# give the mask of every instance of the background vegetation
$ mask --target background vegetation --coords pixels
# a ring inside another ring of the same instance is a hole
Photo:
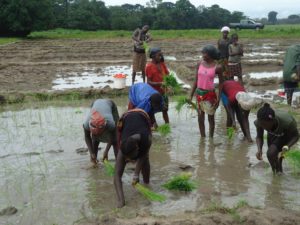
[[[117,6],[106,7],[104,2],[95,0],[0,0],[0,36],[26,36],[34,31],[42,31],[51,30],[50,32],[38,33],[33,33],[30,37],[36,37],[40,35],[44,37],[72,37],[83,36],[82,32],[77,30],[94,31],[98,32],[84,32],[85,38],[94,37],[128,37],[135,28],[140,27],[145,24],[149,24],[155,36],[162,38],[175,38],[182,37],[193,38],[198,35],[206,39],[214,35],[218,31],[210,29],[217,29],[232,22],[238,22],[246,17],[243,12],[236,11],[232,12],[217,5],[212,5],[211,7],[199,6],[196,7],[187,0],[179,0],[175,3],[167,2],[162,2],[162,0],[150,0],[145,6],[138,4],[134,5],[128,4]],[[286,23],[295,24],[300,23],[300,15],[291,15],[285,19],[277,19],[277,12],[271,10],[266,17],[258,20],[266,24],[279,24]],[[270,29],[254,34],[255,38],[267,34],[269,37],[276,34],[280,34],[280,32]],[[298,31],[296,27],[285,30],[291,35]],[[253,31],[242,31],[241,36],[253,35]]]

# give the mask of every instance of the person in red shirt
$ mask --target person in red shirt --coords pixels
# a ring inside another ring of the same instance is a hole
[[[241,128],[245,138],[250,142],[252,142],[249,125],[249,119],[248,119],[251,108],[257,106],[255,105],[261,104],[262,101],[263,100],[251,97],[248,93],[246,93],[245,89],[238,81],[232,80],[228,80],[223,83],[222,95],[222,99],[227,115],[227,127],[235,127],[235,116],[236,116]]]
[[[169,123],[168,108],[168,97],[166,91],[166,90],[163,86],[163,82],[164,76],[168,76],[169,75],[169,71],[167,67],[164,62],[164,58],[160,48],[151,48],[150,51],[150,57],[152,60],[151,62],[147,63],[145,71],[147,78],[147,83],[160,93],[163,96],[164,104],[165,102],[162,112],[165,123]]]

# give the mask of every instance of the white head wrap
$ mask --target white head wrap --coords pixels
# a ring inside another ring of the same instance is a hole
[[[230,28],[228,26],[224,26],[223,28],[222,26],[221,32],[226,32],[224,31],[230,32]]]
[[[235,97],[236,97],[237,102],[239,103],[242,108],[242,109],[247,110],[251,110],[253,108],[258,106],[262,104],[262,99],[256,97],[252,97],[249,93],[245,92],[241,91],[243,92],[238,92]]]

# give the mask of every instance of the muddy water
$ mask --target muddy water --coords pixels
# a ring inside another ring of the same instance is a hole
[[[7,108],[0,113],[1,130],[0,135],[0,207],[15,206],[19,211],[14,215],[0,217],[0,224],[20,224],[24,225],[37,224],[49,225],[56,224],[71,224],[75,221],[85,217],[107,213],[113,213],[126,217],[134,217],[138,214],[172,215],[181,212],[207,207],[213,202],[220,202],[230,206],[241,200],[246,200],[250,205],[263,207],[270,206],[291,209],[300,210],[299,179],[293,175],[293,170],[284,162],[284,168],[286,175],[279,177],[273,177],[271,170],[266,162],[258,163],[255,157],[256,147],[254,143],[250,144],[244,141],[238,132],[232,140],[228,140],[225,134],[225,122],[226,118],[223,108],[219,108],[216,114],[216,131],[214,139],[200,139],[197,124],[196,113],[184,108],[179,115],[175,110],[175,103],[170,103],[171,134],[165,139],[155,132],[151,155],[151,189],[167,196],[167,201],[163,203],[150,203],[137,193],[131,186],[132,169],[134,165],[128,165],[123,178],[124,188],[127,206],[120,210],[115,209],[116,202],[112,179],[104,174],[103,168],[95,169],[88,169],[89,163],[89,155],[81,155],[76,153],[76,149],[85,147],[82,128],[82,123],[88,111],[89,102],[74,102],[67,105],[35,105],[24,108]],[[161,188],[162,184],[172,176],[181,172],[183,167],[191,166],[193,178],[198,184],[198,189],[189,194],[169,192]],[[120,113],[124,111],[127,99],[116,99]],[[250,113],[251,136],[255,138],[255,132],[253,124],[254,114]],[[158,123],[162,123],[162,115],[157,115]]]

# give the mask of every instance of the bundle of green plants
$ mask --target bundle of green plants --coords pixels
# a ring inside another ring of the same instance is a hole
[[[148,53],[150,48],[148,44],[146,44],[148,43],[144,41],[143,44],[143,46],[145,50],[146,56]]]
[[[108,176],[114,176],[115,172],[115,168],[114,167],[108,160],[104,160],[104,167],[105,171]]]
[[[193,109],[197,110],[197,105],[193,102],[189,100],[189,99],[184,96],[179,96],[177,102],[175,109],[176,107],[176,111],[180,112],[183,106],[185,106],[185,105]]]
[[[166,200],[166,197],[164,195],[160,194],[154,192],[142,185],[138,183],[135,186],[136,190],[138,191],[146,198],[150,201],[155,201],[162,202]]]
[[[163,185],[163,187],[169,190],[175,190],[189,192],[195,189],[196,187],[196,186],[195,182],[191,181],[190,180],[190,179],[192,175],[191,173],[182,173],[178,175],[171,178],[168,182]]]
[[[176,78],[174,72],[170,72],[168,76],[164,76],[163,79],[163,87],[167,89],[168,89],[174,93],[178,93],[181,89],[181,85],[178,83]]]
[[[283,155],[284,157],[293,168],[297,170],[300,170],[300,151],[298,150],[290,150],[286,152]]]
[[[227,136],[230,141],[233,137],[235,133],[235,128],[233,127],[228,127],[227,130]]]
[[[168,124],[163,124],[165,125],[158,126],[157,130],[158,130],[159,133],[163,136],[164,136],[168,135],[171,131],[170,125]]]

